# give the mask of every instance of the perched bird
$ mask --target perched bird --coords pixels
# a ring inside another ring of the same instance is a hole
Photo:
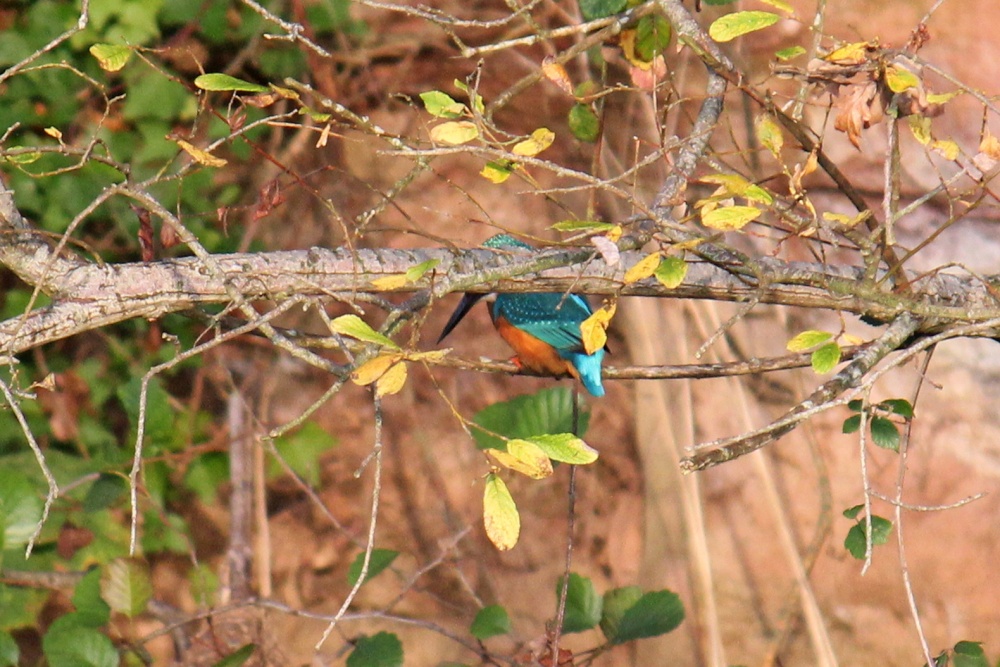
[[[439,343],[448,335],[469,311],[475,303],[485,296],[489,299],[489,310],[495,328],[516,354],[514,361],[517,365],[538,374],[560,377],[571,376],[580,380],[590,394],[599,397],[605,394],[601,378],[601,366],[606,348],[587,354],[582,340],[581,325],[593,312],[585,298],[575,294],[551,293],[486,295],[466,293],[437,339]],[[530,246],[507,234],[498,234],[484,242],[486,249],[531,250]]]

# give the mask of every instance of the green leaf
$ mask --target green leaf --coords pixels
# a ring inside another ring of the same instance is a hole
[[[579,6],[584,20],[590,21],[614,15],[624,10],[627,4],[627,0],[579,0]]]
[[[119,667],[119,655],[110,639],[95,629],[79,625],[74,614],[67,614],[54,621],[42,639],[42,649],[50,667]]]
[[[513,174],[516,167],[516,162],[509,160],[493,160],[486,163],[479,174],[496,185],[505,182]]]
[[[689,265],[682,257],[674,256],[666,256],[660,263],[654,273],[656,280],[669,289],[674,289],[680,286],[683,282],[688,271]]]
[[[484,527],[488,537],[497,549],[503,551],[513,548],[518,541],[520,529],[520,517],[515,503],[506,485],[501,478],[494,473],[489,473],[486,478],[484,493],[483,507]]]
[[[207,505],[215,503],[219,489],[228,481],[230,472],[229,457],[225,452],[206,452],[196,457],[189,465],[185,473],[183,482],[185,487],[195,492],[202,503]]]
[[[152,377],[147,386],[144,436],[153,449],[152,453],[162,452],[170,444],[176,432],[176,416],[169,402],[169,396],[158,377]],[[132,377],[128,382],[118,386],[117,395],[123,406],[133,427],[132,434],[136,433],[139,420],[139,411],[142,382],[141,377]]]
[[[440,264],[440,259],[431,259],[409,268],[405,273],[406,279],[410,282],[416,282],[427,273]]]
[[[208,607],[213,605],[216,601],[215,597],[220,587],[220,582],[218,577],[210,565],[202,562],[188,572],[187,579],[190,586],[191,594],[196,604],[203,607]]]
[[[857,414],[848,418],[843,422],[842,431],[845,434],[855,433],[860,429],[861,415]]]
[[[818,374],[823,374],[831,372],[841,360],[841,349],[838,343],[834,342],[830,342],[822,346],[813,352],[811,356],[811,365],[814,371]]]
[[[401,667],[403,663],[403,648],[399,639],[395,634],[383,631],[371,636],[361,636],[355,642],[355,648],[348,657],[346,663],[347,667]]]
[[[95,44],[90,47],[89,51],[98,61],[100,67],[106,71],[113,72],[121,70],[129,60],[132,54],[132,49],[124,45],[102,44]]]
[[[784,61],[790,60],[806,53],[806,49],[797,45],[780,50],[775,53],[775,55],[778,59]]]
[[[100,588],[101,580],[101,572],[99,568],[92,568],[75,587],[72,601],[76,611],[76,616],[82,625],[94,628],[98,628],[108,623],[110,619],[111,609],[101,596]]]
[[[235,91],[240,92],[263,93],[271,91],[269,87],[242,80],[223,73],[210,73],[198,76],[194,82],[195,86],[206,91]]]
[[[849,519],[855,519],[865,507],[862,503],[857,505],[853,506],[846,509],[842,512],[843,516]]]
[[[808,330],[798,334],[789,341],[786,345],[787,350],[793,352],[801,352],[815,347],[825,343],[833,338],[833,334],[824,331],[812,330]]]
[[[100,586],[102,597],[114,611],[122,613],[132,619],[144,611],[152,595],[152,587],[148,567],[142,562],[136,559],[120,558],[109,563],[100,582]]]
[[[570,573],[565,612],[562,632],[567,633],[581,632],[594,627],[601,620],[603,607],[603,598],[599,595],[590,579],[574,573]],[[556,600],[561,599],[563,580],[560,576],[556,588]]]
[[[672,35],[672,26],[662,15],[655,14],[641,18],[636,29],[635,53],[640,59],[649,63],[666,50]]]
[[[212,667],[239,667],[247,662],[253,655],[256,649],[256,645],[251,643],[243,646],[216,663]]]
[[[564,220],[551,225],[551,229],[568,232],[586,231],[600,232],[609,231],[617,226],[606,222],[590,220]]]
[[[900,416],[906,419],[910,419],[914,417],[913,407],[910,402],[904,399],[888,399],[877,404],[880,408]]]
[[[602,616],[600,620],[600,629],[609,642],[613,642],[619,634],[619,627],[626,613],[643,595],[642,589],[636,585],[608,590],[603,597],[603,603]]]
[[[849,530],[845,539],[844,546],[854,558],[859,560],[864,559],[866,548],[866,526],[863,518]],[[872,542],[873,546],[883,545],[887,542],[892,529],[892,522],[882,517],[872,515]]]
[[[470,627],[470,633],[477,639],[482,641],[491,637],[506,634],[511,631],[511,624],[509,616],[505,608],[500,605],[492,605],[480,609]]]
[[[19,662],[19,648],[15,640],[8,632],[0,631],[0,667],[17,667]]]
[[[849,401],[847,405],[849,409],[856,412],[861,412],[863,405],[863,399],[854,399]]]
[[[376,331],[358,316],[353,314],[349,314],[335,318],[331,323],[331,331],[362,341],[372,343],[393,349],[400,349],[396,343],[384,335]]]
[[[684,619],[685,614],[682,602],[677,594],[667,590],[646,593],[625,612],[611,641],[616,643],[657,636],[668,633],[679,626]]]
[[[597,141],[600,133],[600,120],[596,113],[589,104],[577,103],[570,110],[568,114],[568,127],[575,138],[581,141],[592,143]]]
[[[740,36],[769,27],[781,20],[780,16],[770,12],[758,11],[743,11],[723,16],[713,22],[709,29],[710,37],[719,42],[728,42]]]
[[[506,442],[501,438],[516,439],[527,439],[535,436],[568,433],[573,431],[573,404],[575,393],[565,386],[542,390],[534,394],[522,395],[509,400],[491,405],[477,413],[473,419],[474,424],[503,437],[499,438],[474,427],[472,431],[478,448],[506,450]],[[590,413],[581,408],[579,415],[580,420],[579,437],[585,434],[589,423]]]
[[[455,118],[462,116],[466,108],[464,104],[458,102],[444,92],[435,90],[421,93],[420,97],[424,104],[425,108],[431,115],[436,117]]]
[[[877,446],[899,452],[899,445],[900,437],[897,425],[888,419],[881,417],[872,417],[870,420],[870,431],[872,440]]]
[[[101,474],[88,490],[83,502],[83,510],[87,513],[92,513],[109,507],[125,494],[128,488],[126,479],[118,475],[108,474]]]
[[[953,667],[989,667],[989,662],[987,659],[981,642],[961,641],[954,645]]]
[[[388,549],[376,548],[372,550],[365,579],[366,583],[390,566],[400,552]],[[359,553],[350,566],[347,577],[348,584],[353,587],[360,577],[365,557],[365,551]]]
[[[35,531],[42,514],[42,503],[32,485],[18,469],[0,469],[0,539],[0,550],[12,549],[26,545]]]
[[[538,447],[552,460],[578,465],[584,465],[592,463],[598,459],[598,452],[587,444],[581,439],[571,434],[570,433],[532,436],[524,439]]]
[[[310,485],[317,486],[320,480],[320,471],[319,458],[336,446],[339,442],[317,423],[311,421],[303,424],[301,428],[277,438],[274,443],[276,450],[290,467]],[[270,459],[268,463],[268,473],[272,476],[283,474],[285,470],[277,459]]]

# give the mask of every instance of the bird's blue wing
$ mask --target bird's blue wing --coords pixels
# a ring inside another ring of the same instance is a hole
[[[539,294],[511,294],[499,295],[493,305],[494,318],[501,316],[514,326],[554,347],[560,351],[579,350],[583,348],[580,327],[581,323],[593,313],[587,301],[578,295],[565,295],[561,293],[541,293]]]

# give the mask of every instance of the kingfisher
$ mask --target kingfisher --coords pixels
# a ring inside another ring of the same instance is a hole
[[[517,366],[538,374],[579,379],[590,394],[599,398],[605,394],[601,378],[601,366],[607,347],[587,355],[582,338],[581,325],[594,312],[585,298],[576,294],[551,293],[515,294],[478,294],[466,293],[440,334],[438,344],[446,337],[481,298],[487,297],[491,319],[499,334],[515,352],[514,362]],[[508,234],[499,234],[490,238],[482,245],[486,248],[508,250],[532,250],[532,247]]]

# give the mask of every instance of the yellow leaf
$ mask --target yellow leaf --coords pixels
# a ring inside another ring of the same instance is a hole
[[[553,475],[553,470],[551,460],[539,446],[527,440],[513,439],[507,443],[507,451],[492,449],[485,450],[487,454],[503,466],[534,479],[541,479]]]
[[[905,67],[896,64],[892,64],[886,67],[885,75],[886,83],[893,92],[897,93],[901,93],[912,88],[916,88],[920,86],[920,80],[914,73]]]
[[[760,210],[754,207],[746,206],[727,206],[729,207],[718,208],[706,212],[703,208],[702,215],[702,222],[707,227],[724,231],[740,229],[760,216]]]
[[[603,348],[607,341],[606,330],[616,310],[616,304],[612,302],[597,310],[581,324],[581,335],[586,354],[593,354],[598,350]]]
[[[766,28],[781,20],[780,16],[769,12],[759,11],[742,11],[725,15],[714,21],[709,28],[709,35],[718,42],[727,42],[745,34]]]
[[[471,141],[479,136],[479,131],[476,125],[470,121],[450,121],[438,125],[432,128],[430,132],[430,137],[432,141],[448,145],[460,145]]]
[[[914,114],[907,117],[908,125],[913,136],[922,145],[928,145],[932,139],[931,132],[931,119],[925,116]]]
[[[798,334],[789,341],[786,345],[786,349],[791,352],[801,352],[816,347],[829,341],[833,338],[833,334],[824,331],[812,330],[808,330]]]
[[[652,276],[660,263],[661,257],[661,252],[655,252],[648,255],[630,268],[624,275],[624,281],[626,285],[634,283],[643,280]]]
[[[49,127],[44,129],[45,134],[54,138],[55,138],[61,142],[62,140],[62,133],[58,128],[54,127]]]
[[[960,148],[956,142],[949,140],[937,140],[932,143],[931,148],[936,151],[948,160],[953,161],[957,159],[960,153]]]
[[[530,157],[534,156],[548,148],[554,142],[555,136],[554,132],[546,128],[539,128],[534,131],[529,139],[519,142],[512,147],[512,152],[516,155]]]
[[[790,14],[794,11],[791,5],[783,0],[760,0],[765,4],[772,6],[779,10]]]
[[[755,125],[756,135],[761,144],[771,152],[775,157],[780,159],[780,155],[783,145],[783,137],[781,129],[777,122],[769,114],[764,114],[757,118]]]
[[[401,274],[396,275],[392,275],[374,279],[371,282],[372,286],[381,291],[390,291],[402,288],[410,282],[405,275]]]
[[[868,42],[857,42],[843,45],[822,58],[826,61],[839,64],[862,64],[868,60],[868,50],[876,45]]]
[[[112,72],[121,70],[128,61],[132,53],[131,48],[127,46],[108,44],[95,44],[90,47],[89,51],[98,61],[101,68]]]
[[[210,167],[221,167],[227,164],[227,160],[213,156],[208,152],[198,148],[186,141],[181,139],[174,139],[175,142],[198,163]]]
[[[605,236],[607,239],[613,243],[617,243],[617,241],[621,238],[623,231],[622,227],[619,225],[615,225],[613,228],[609,229]]]
[[[502,479],[491,472],[486,479],[483,506],[484,526],[487,535],[496,548],[502,551],[508,550],[515,546],[518,540],[520,528],[520,520],[517,508],[510,493]]]
[[[961,90],[956,90],[948,93],[929,93],[927,96],[928,103],[933,104],[942,105],[957,97],[965,92]]]
[[[398,393],[403,387],[407,378],[407,373],[406,364],[401,361],[390,367],[375,383],[375,392],[377,396],[384,396]]]
[[[856,346],[861,345],[866,341],[860,337],[852,334],[844,333],[841,338],[848,345]]]
[[[369,360],[353,371],[352,376],[352,380],[357,384],[362,386],[370,384],[381,378],[392,365],[399,361],[400,356],[395,354],[390,355],[379,355]]]

